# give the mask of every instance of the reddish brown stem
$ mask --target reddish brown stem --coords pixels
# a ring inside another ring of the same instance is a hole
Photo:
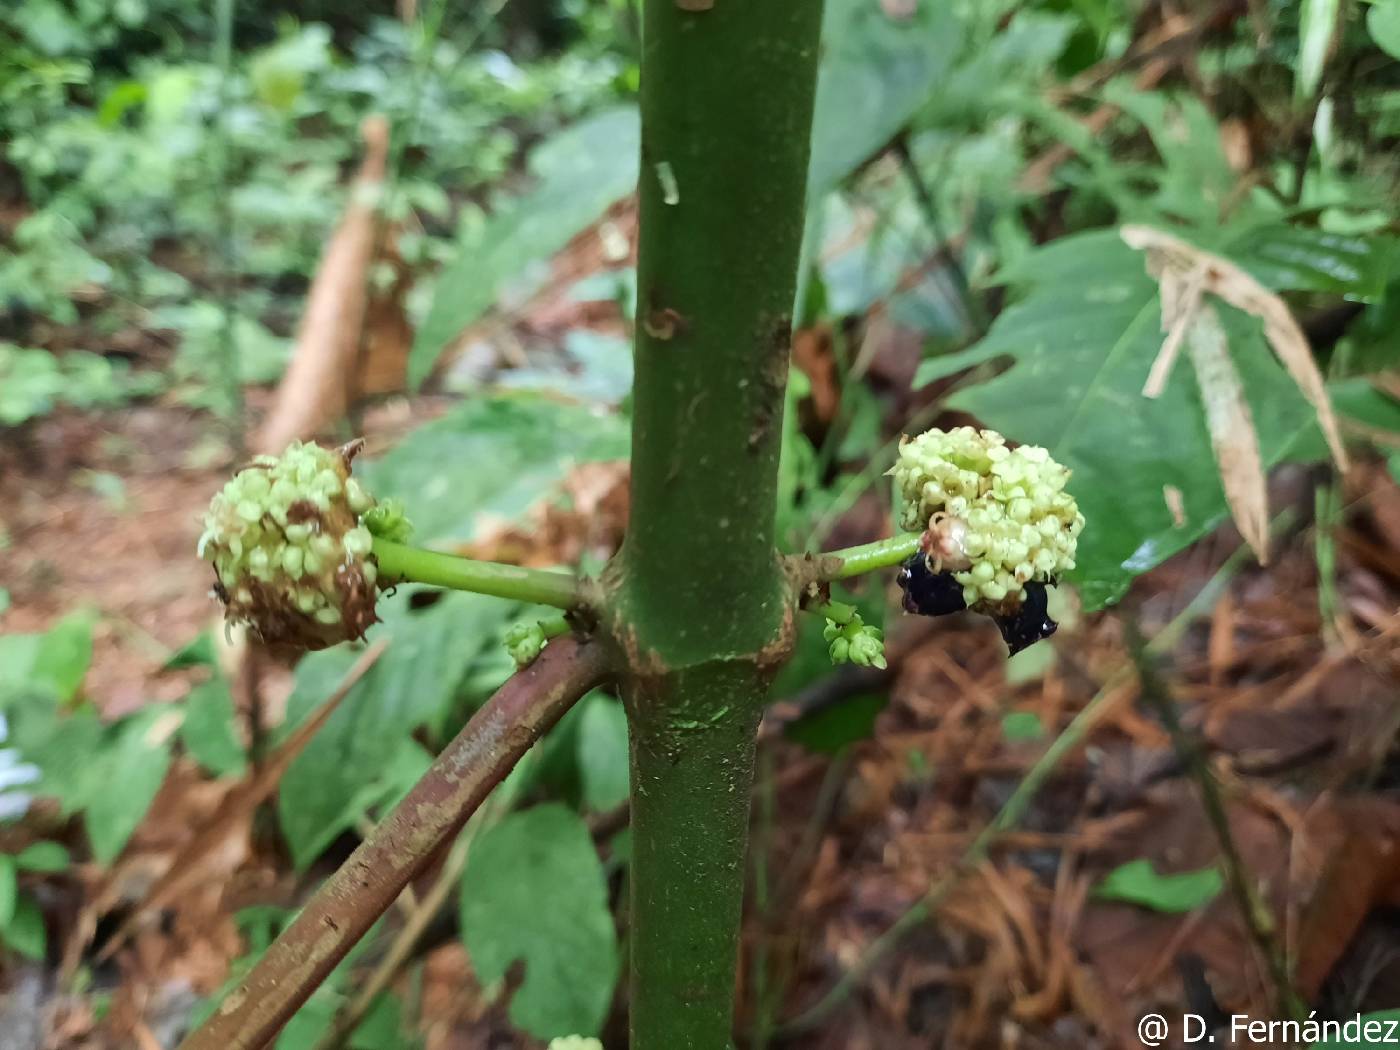
[[[267,1045],[315,989],[445,843],[455,836],[469,817],[526,752],[581,697],[605,678],[609,669],[600,645],[563,638],[553,641],[534,663],[508,680],[474,716],[398,806],[318,891],[300,914],[208,1020],[181,1043],[181,1050],[257,1050]]]

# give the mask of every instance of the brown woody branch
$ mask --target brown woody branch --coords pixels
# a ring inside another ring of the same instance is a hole
[[[451,838],[525,753],[582,696],[606,678],[609,665],[599,644],[562,638],[552,642],[532,665],[510,678],[473,717],[398,806],[319,889],[308,904],[210,1018],[181,1044],[181,1050],[258,1050],[263,1049],[360,938]]]

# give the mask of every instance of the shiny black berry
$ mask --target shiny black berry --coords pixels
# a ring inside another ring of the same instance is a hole
[[[1024,584],[1025,598],[1017,611],[1008,615],[994,617],[1012,656],[1037,642],[1049,637],[1056,632],[1058,625],[1048,614],[1048,597],[1045,583],[1031,581]]]
[[[955,580],[951,572],[934,573],[923,553],[916,553],[902,564],[897,581],[904,593],[903,606],[906,612],[929,616],[939,616],[961,611],[966,608],[962,585]]]

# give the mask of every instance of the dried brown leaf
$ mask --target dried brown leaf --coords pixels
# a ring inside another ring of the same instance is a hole
[[[1306,337],[1283,300],[1240,267],[1220,256],[1203,250],[1161,230],[1141,225],[1124,225],[1119,234],[1130,247],[1146,252],[1148,271],[1164,285],[1163,306],[1165,324],[1169,294],[1173,303],[1178,302],[1176,288],[1168,294],[1165,285],[1179,283],[1184,287],[1188,276],[1199,268],[1204,269],[1204,290],[1263,321],[1265,338],[1307,400],[1313,405],[1317,418],[1337,466],[1346,472],[1349,463],[1322,375],[1314,360]]]
[[[1267,564],[1269,524],[1266,475],[1250,408],[1238,373],[1230,356],[1226,334],[1214,309],[1208,305],[1202,305],[1186,330],[1185,340],[1201,392],[1206,420],[1228,504],[1237,527],[1261,564]]]

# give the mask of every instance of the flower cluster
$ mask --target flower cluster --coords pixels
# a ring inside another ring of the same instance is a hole
[[[829,656],[833,664],[851,663],[857,666],[883,669],[887,667],[883,642],[883,631],[867,625],[854,607],[833,602],[825,607],[826,623],[823,636],[829,647]]]
[[[1017,609],[1026,597],[1026,584],[1053,582],[1062,573],[1073,568],[1078,536],[1085,522],[1066,486],[1070,472],[1051,458],[1045,449],[1034,446],[1007,447],[1004,437],[994,431],[960,427],[946,432],[935,429],[903,442],[892,472],[904,501],[901,526],[926,533],[924,549],[933,572],[948,571],[961,587],[966,605],[980,612],[1005,612]]]
[[[356,442],[334,451],[314,444],[293,443],[280,457],[260,456],[234,476],[210,502],[198,548],[200,556],[212,562],[216,575],[215,594],[225,603],[228,624],[246,624],[266,641],[317,649],[362,636],[377,619],[374,611],[378,570],[371,553],[373,535],[385,526],[404,536],[408,527],[400,509],[377,503],[350,474],[350,462],[363,444]]]

